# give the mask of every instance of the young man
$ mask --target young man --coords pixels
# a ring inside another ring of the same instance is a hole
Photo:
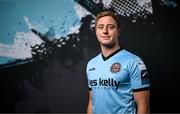
[[[98,14],[96,18],[95,28],[96,30],[96,35],[100,45],[102,53],[97,56],[88,62],[86,71],[88,79],[89,87],[90,88],[89,95],[88,113],[113,113],[128,114],[139,113],[141,114],[149,112],[149,103],[150,85],[149,81],[146,67],[142,60],[137,56],[127,51],[119,44],[118,39],[120,32],[120,23],[117,15],[109,11],[105,11]]]

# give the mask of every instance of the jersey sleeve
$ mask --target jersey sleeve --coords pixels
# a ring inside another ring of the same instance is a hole
[[[150,88],[150,82],[148,72],[146,67],[143,61],[139,58],[134,60],[130,63],[129,68],[130,76],[131,86],[133,90],[134,91],[138,91],[145,90]]]
[[[89,76],[89,64],[87,64],[86,70],[86,74],[88,81],[88,85],[90,92],[92,90],[90,84],[89,79],[90,81]]]

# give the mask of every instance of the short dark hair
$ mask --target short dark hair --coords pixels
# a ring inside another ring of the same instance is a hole
[[[96,17],[95,24],[95,28],[99,19],[105,16],[111,16],[117,23],[117,28],[120,28],[120,20],[118,14],[111,11],[105,11],[98,13]]]

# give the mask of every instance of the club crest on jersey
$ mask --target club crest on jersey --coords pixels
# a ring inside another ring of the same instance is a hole
[[[120,71],[121,67],[120,63],[116,63],[112,64],[110,71],[113,73],[118,73]]]

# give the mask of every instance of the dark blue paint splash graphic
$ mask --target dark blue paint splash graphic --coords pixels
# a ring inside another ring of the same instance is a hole
[[[91,15],[85,17],[81,20],[83,24],[82,25],[78,34],[73,33],[61,38],[52,40],[47,36],[50,34],[45,34],[45,35],[34,29],[31,29],[32,32],[43,40],[43,43],[33,46],[31,51],[32,53],[32,58],[24,60],[17,60],[14,62],[7,64],[1,66],[0,74],[4,74],[0,78],[5,83],[1,83],[0,85],[3,92],[0,97],[1,103],[0,103],[3,108],[2,111],[15,112],[13,111],[20,112],[86,112],[86,102],[87,98],[85,94],[87,94],[86,89],[87,88],[85,74],[85,70],[86,64],[88,60],[91,56],[88,55],[88,53],[94,53],[97,49],[98,43],[96,43],[94,31],[90,30],[90,25],[93,18]],[[56,94],[55,97],[45,96],[48,94]],[[82,97],[81,101],[77,101],[77,95]],[[74,92],[72,90],[80,91],[80,93]],[[69,110],[68,106],[71,106],[71,110]],[[53,105],[54,101],[57,105]],[[77,102],[76,106],[72,106]],[[73,85],[77,85],[74,88]],[[51,101],[47,100],[51,98]],[[6,104],[7,101],[10,104]],[[6,96],[4,100],[4,95]],[[89,51],[87,50],[89,47]],[[41,103],[44,101],[45,103]],[[63,103],[66,102],[66,104]],[[58,107],[61,106],[61,108]]]

